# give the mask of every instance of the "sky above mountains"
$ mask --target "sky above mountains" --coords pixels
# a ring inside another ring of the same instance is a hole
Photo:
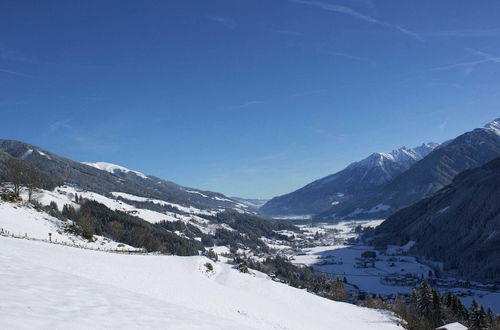
[[[441,142],[500,117],[500,1],[442,1],[299,0],[85,1],[7,1],[0,3],[0,138],[25,141],[78,161],[108,161],[189,186],[245,197],[267,198],[292,191],[311,181],[332,173],[376,151],[390,151],[404,145],[410,147],[426,142]]]

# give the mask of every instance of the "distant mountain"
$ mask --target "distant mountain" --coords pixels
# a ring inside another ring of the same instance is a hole
[[[360,161],[351,164],[343,170],[313,182],[298,190],[288,194],[273,198],[258,210],[265,215],[292,215],[315,214],[329,210],[334,205],[340,204],[363,195],[392,180],[427,155],[439,145],[435,143],[427,143],[415,148],[402,147],[389,153],[375,153]]]
[[[247,206],[231,199],[219,193],[198,190],[181,186],[169,181],[128,169],[124,167],[108,163],[79,163],[52,153],[35,146],[23,142],[8,140],[0,140],[0,177],[5,176],[5,166],[1,166],[8,157],[16,157],[33,164],[45,175],[56,181],[105,195],[110,196],[112,192],[120,192],[143,197],[157,199],[181,205],[213,210],[230,209],[245,210]]]
[[[319,214],[318,218],[326,219],[361,218],[384,218],[400,209],[432,194],[450,183],[457,174],[468,169],[478,167],[500,156],[500,118],[483,127],[463,134],[432,151],[428,155],[392,180],[372,191],[367,192],[358,197],[333,206],[329,210]]]
[[[447,270],[457,271],[459,275],[480,280],[500,282],[500,157],[480,167],[465,171],[456,176],[452,183],[429,197],[397,212],[391,216],[376,229],[376,236],[374,243],[380,247],[390,244],[404,245],[410,241],[416,242],[411,249],[412,253],[443,262]]]

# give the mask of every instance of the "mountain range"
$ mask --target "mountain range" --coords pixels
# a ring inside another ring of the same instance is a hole
[[[285,195],[273,198],[260,209],[261,214],[268,216],[308,214],[322,220],[333,219],[362,219],[385,218],[400,209],[430,195],[450,183],[457,174],[464,170],[480,166],[500,155],[500,118],[483,127],[470,131],[442,144],[428,143],[416,148],[401,148],[390,153],[375,153],[360,161],[352,164],[341,171],[311,183],[296,191]]]
[[[80,188],[109,196],[113,192],[122,192],[147,198],[157,199],[185,206],[211,210],[230,209],[244,210],[248,207],[219,193],[184,187],[172,182],[125,168],[121,166],[103,162],[89,163],[80,163],[57,155],[32,145],[22,142],[10,140],[0,140],[0,152],[4,152],[2,157],[0,154],[0,176],[5,173],[6,168],[5,163],[9,157],[16,157],[32,164],[39,169],[42,174],[57,184],[65,183]]]
[[[328,211],[332,206],[360,197],[382,185],[386,184],[405,171],[418,161],[426,156],[437,147],[438,143],[427,143],[415,148],[402,147],[389,153],[377,152],[360,161],[351,164],[339,172],[315,181],[296,191],[285,195],[273,198],[260,209],[261,213],[267,215],[310,215]]]

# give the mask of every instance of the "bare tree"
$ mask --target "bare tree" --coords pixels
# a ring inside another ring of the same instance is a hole
[[[35,190],[40,186],[41,181],[41,177],[39,172],[36,167],[32,165],[17,158],[10,158],[8,164],[8,177],[9,181],[13,184],[14,188],[14,195],[19,198],[22,186],[26,187],[28,191],[28,199],[31,203]]]
[[[28,202],[32,202],[33,198],[33,194],[36,190],[36,189],[40,187],[41,179],[40,174],[37,168],[31,164],[27,163],[25,163],[25,180],[24,185],[25,183],[27,190],[28,188]]]
[[[14,193],[15,197],[19,197],[23,181],[24,174],[23,173],[24,166],[24,162],[21,160],[17,158],[10,158],[8,162],[8,180],[13,184],[14,188]]]

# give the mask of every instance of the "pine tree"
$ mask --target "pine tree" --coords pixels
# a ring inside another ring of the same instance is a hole
[[[433,295],[432,290],[425,279],[421,283],[421,284],[416,296],[417,300],[417,310],[419,314],[429,319],[432,315],[433,309]]]
[[[495,317],[493,312],[491,308],[488,308],[486,316],[486,320],[489,327],[492,327],[495,321]]]
[[[484,311],[483,307],[479,305],[475,299],[472,300],[471,306],[470,321],[469,326],[470,324],[471,329],[482,329],[486,328],[486,314]]]
[[[436,290],[432,290],[432,318],[433,326],[435,327],[439,326],[442,322],[443,314],[442,309],[442,305],[440,293]]]
[[[469,314],[467,308],[466,308],[458,297],[454,295],[451,295],[452,298],[451,309],[455,319],[462,321],[467,322],[469,318]]]

